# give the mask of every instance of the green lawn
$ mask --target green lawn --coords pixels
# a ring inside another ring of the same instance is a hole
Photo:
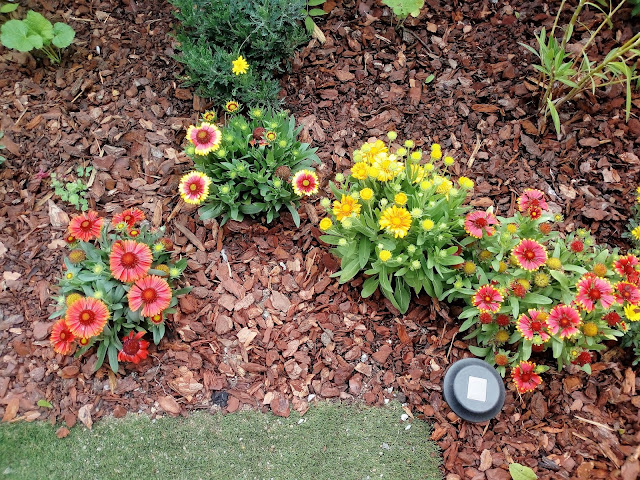
[[[20,423],[0,425],[0,479],[74,480],[177,479],[276,479],[343,480],[362,479],[433,480],[443,478],[438,468],[441,461],[437,446],[429,440],[430,426],[423,421],[403,422],[399,419],[403,411],[399,405],[392,404],[384,408],[368,408],[360,406],[340,406],[322,403],[312,406],[303,418],[295,412],[287,419],[254,412],[242,412],[226,415],[197,412],[186,418],[159,418],[152,421],[146,416],[129,415],[123,419],[108,418],[97,422],[90,431],[83,427],[75,427],[67,438],[59,440],[55,434],[56,428],[46,423]]]

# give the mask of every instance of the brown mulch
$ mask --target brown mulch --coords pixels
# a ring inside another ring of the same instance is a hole
[[[5,130],[8,162],[0,168],[0,412],[4,420],[82,421],[131,412],[182,414],[194,409],[221,409],[231,412],[245,406],[287,416],[292,409],[302,414],[319,398],[380,404],[393,397],[405,403],[414,416],[434,423],[432,438],[441,445],[447,479],[508,479],[507,466],[512,460],[533,467],[541,478],[637,478],[640,437],[640,383],[626,356],[614,348],[600,358],[589,376],[574,370],[548,374],[537,392],[520,397],[508,386],[505,408],[494,421],[477,425],[460,421],[443,402],[440,383],[448,364],[469,354],[457,333],[456,308],[422,296],[404,317],[379,295],[363,300],[358,294],[361,278],[342,286],[329,276],[339,266],[319,237],[316,225],[320,210],[308,203],[301,211],[303,226],[297,230],[288,215],[272,225],[230,222],[224,229],[197,220],[193,210],[176,209],[178,176],[191,166],[180,150],[185,128],[207,104],[180,84],[181,67],[172,60],[171,11],[164,1],[75,1],[72,7],[50,0],[32,5],[52,17],[63,16],[79,33],[59,68],[27,55],[0,49],[0,130]],[[566,214],[565,230],[587,227],[603,242],[623,246],[622,234],[640,177],[638,95],[631,120],[625,124],[621,88],[595,93],[566,108],[563,119],[567,132],[559,142],[553,133],[537,136],[535,75],[518,41],[532,44],[534,30],[550,23],[559,1],[470,2],[430,1],[419,20],[408,19],[404,29],[395,29],[388,11],[371,1],[328,1],[332,13],[320,22],[328,41],[322,46],[313,41],[293,59],[293,73],[283,78],[287,106],[304,126],[303,136],[319,148],[324,178],[348,168],[350,152],[366,139],[395,128],[402,137],[440,143],[459,160],[454,171],[476,180],[475,206],[493,205],[503,216],[513,211],[514,199],[526,186],[544,189],[556,209]],[[91,206],[106,215],[127,206],[139,206],[157,227],[175,211],[168,229],[181,254],[189,259],[187,282],[194,287],[170,322],[167,336],[141,366],[124,365],[116,377],[104,367],[94,374],[95,355],[77,359],[55,355],[48,342],[54,288],[65,249],[61,239],[72,209],[52,195],[48,177],[53,171],[62,176],[81,164],[97,167],[90,189]],[[627,39],[638,27],[638,21],[623,20],[597,44],[603,52],[618,34]],[[54,406],[51,411],[36,405],[43,398]],[[191,242],[182,231],[193,231],[199,242]]]

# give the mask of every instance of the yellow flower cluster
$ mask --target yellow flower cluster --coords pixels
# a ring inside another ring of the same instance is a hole
[[[351,170],[351,175],[358,180],[364,180],[371,178],[384,182],[394,179],[397,176],[404,170],[404,164],[398,160],[397,156],[389,153],[388,148],[382,140],[378,140],[366,143],[358,150],[354,151],[353,157],[355,162]]]

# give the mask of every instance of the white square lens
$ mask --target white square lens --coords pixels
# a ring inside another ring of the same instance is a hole
[[[468,377],[468,382],[467,399],[485,402],[487,394],[487,379],[471,376]]]

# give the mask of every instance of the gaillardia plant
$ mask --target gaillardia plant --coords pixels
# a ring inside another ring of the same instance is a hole
[[[96,369],[100,367],[107,356],[112,371],[118,372],[118,360],[137,363],[146,357],[148,342],[142,338],[147,332],[151,333],[155,344],[159,343],[165,333],[165,319],[175,311],[179,295],[187,293],[190,288],[174,289],[186,266],[186,260],[173,261],[172,257],[173,243],[164,235],[164,229],[149,229],[143,212],[135,207],[117,213],[109,224],[93,210],[83,213],[70,221],[66,240],[71,250],[64,262],[63,274],[58,285],[57,308],[50,318],[59,318],[53,327],[50,339],[55,352],[65,355],[73,353],[80,356],[96,345],[97,360]]]
[[[363,270],[366,277],[362,289],[362,297],[368,297],[378,289],[401,312],[407,312],[412,290],[417,294],[423,290],[430,296],[442,298],[448,281],[462,265],[463,260],[459,255],[464,245],[472,240],[465,238],[464,215],[469,208],[463,204],[474,185],[470,179],[461,176],[456,182],[447,175],[447,167],[453,163],[453,157],[442,158],[441,146],[434,144],[426,155],[416,147],[412,140],[405,141],[403,146],[394,149],[380,139],[366,143],[353,153],[353,164],[349,175],[337,174],[330,187],[336,200],[323,199],[322,205],[326,208],[327,216],[320,223],[320,229],[326,233],[320,238],[335,247],[331,250],[341,261],[341,270],[334,274],[344,284]],[[387,134],[391,142],[397,138],[395,131]]]
[[[237,102],[230,101],[224,106],[228,116],[226,123],[219,127],[206,122],[188,127],[186,152],[193,160],[197,170],[183,176],[179,187],[182,198],[187,203],[201,205],[199,212],[202,219],[222,217],[222,225],[229,219],[240,221],[246,216],[254,217],[264,215],[268,224],[277,217],[284,207],[290,212],[296,225],[301,222],[297,211],[300,198],[317,193],[320,181],[311,166],[320,163],[315,149],[297,139],[301,127],[296,128],[294,117],[284,112],[256,109],[250,111],[248,120],[236,113],[241,109]]]

